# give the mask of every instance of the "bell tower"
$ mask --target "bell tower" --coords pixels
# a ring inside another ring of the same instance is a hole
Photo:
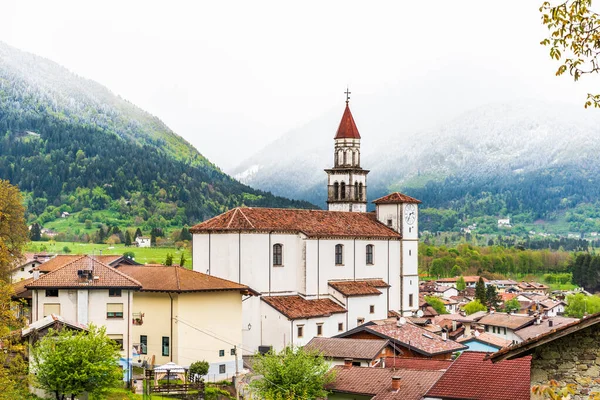
[[[360,135],[349,107],[350,93],[347,88],[346,93],[346,106],[334,140],[334,168],[324,170],[328,176],[328,211],[367,212],[367,193],[366,178],[369,171],[361,168],[360,163]]]

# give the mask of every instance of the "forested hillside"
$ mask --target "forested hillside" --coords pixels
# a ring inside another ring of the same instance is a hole
[[[236,181],[222,172],[181,138],[169,130],[161,121],[111,93],[104,87],[76,76],[53,62],[22,52],[0,43],[0,177],[18,185],[25,194],[29,221],[48,222],[60,216],[62,212],[83,212],[86,219],[103,222],[95,213],[108,210],[121,219],[146,228],[176,226],[198,222],[236,206],[311,207],[310,203],[290,200],[253,189]]]

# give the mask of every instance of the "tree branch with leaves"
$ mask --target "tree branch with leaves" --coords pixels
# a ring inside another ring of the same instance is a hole
[[[600,65],[598,58],[600,51],[600,15],[592,10],[592,0],[568,0],[554,6],[546,0],[539,9],[542,14],[542,23],[549,29],[549,36],[540,42],[541,44],[550,48],[549,54],[551,58],[561,63],[556,72],[556,77],[568,72],[576,82],[584,75],[600,72]],[[600,94],[588,93],[585,108],[592,107],[600,108]]]

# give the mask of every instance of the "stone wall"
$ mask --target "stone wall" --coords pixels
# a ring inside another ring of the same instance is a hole
[[[596,392],[600,393],[600,325],[594,325],[536,348],[532,355],[531,370],[531,385],[546,385],[551,380],[555,380],[563,384],[573,383],[577,386],[576,395],[572,396],[572,400],[587,399],[591,393]]]

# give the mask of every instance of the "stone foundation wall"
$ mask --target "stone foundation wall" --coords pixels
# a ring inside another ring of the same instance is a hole
[[[552,379],[564,384],[572,383],[576,385],[576,395],[572,396],[572,400],[587,399],[591,393],[596,392],[600,393],[600,326],[595,325],[536,348],[532,355],[531,370],[531,385],[547,384]]]

